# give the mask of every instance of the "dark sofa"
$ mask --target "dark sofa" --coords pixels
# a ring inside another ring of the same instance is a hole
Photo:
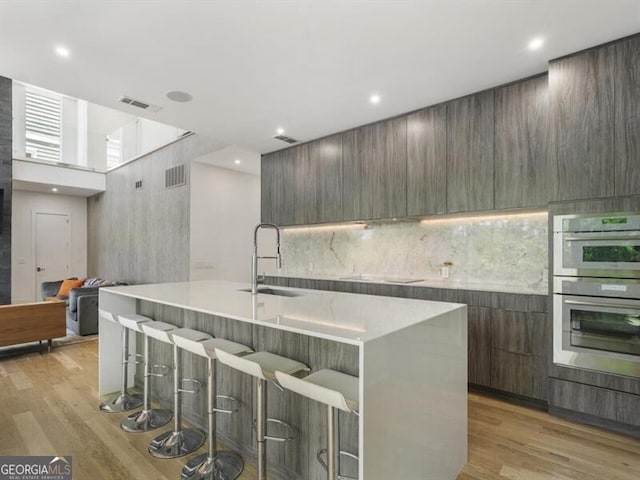
[[[99,287],[106,286],[122,285],[122,283],[106,281],[98,278],[87,278],[81,287],[71,289],[68,297],[56,297],[63,280],[51,282],[42,282],[41,295],[43,300],[48,297],[55,297],[65,301],[67,306],[66,313],[66,327],[81,336],[94,334],[98,333],[98,299]]]

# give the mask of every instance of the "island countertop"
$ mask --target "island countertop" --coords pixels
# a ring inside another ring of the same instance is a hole
[[[313,371],[329,368],[358,377],[359,415],[341,415],[341,449],[359,455],[356,464],[343,465],[348,476],[369,480],[413,480],[424,479],[455,480],[467,460],[467,306],[462,304],[327,291],[277,287],[272,288],[293,296],[250,294],[250,284],[220,281],[189,282],[110,287],[100,289],[99,307],[101,320],[124,314],[142,314],[154,321],[163,321],[181,328],[192,328],[217,337],[244,344],[256,351],[265,351],[304,363]],[[277,408],[278,419],[293,425],[300,432],[296,441],[269,446],[273,461],[270,475],[277,480],[322,478],[326,475],[316,461],[310,461],[326,443],[317,433],[326,430],[325,408],[316,402],[304,401],[291,392],[278,392],[271,390],[272,409]],[[251,424],[256,415],[253,405],[257,394],[251,377],[219,364],[219,388],[238,400],[240,407],[231,420],[218,422],[217,434],[222,441],[237,448],[249,462],[255,454]],[[137,342],[125,340],[134,333],[111,321],[99,321],[99,393],[116,392],[122,383],[122,346],[129,344],[129,356],[135,355]],[[184,375],[201,382],[206,382],[206,362],[201,357],[182,351]],[[194,424],[205,427],[207,415],[201,401],[192,401],[184,404],[183,415]],[[162,342],[152,342],[150,353],[153,363],[170,364],[177,351]],[[174,396],[170,379],[154,378],[156,400],[168,407]],[[130,368],[128,381],[133,384],[135,370]]]
[[[461,304],[314,290],[307,290],[283,287],[273,287],[274,289],[298,293],[295,297],[259,293],[256,297],[250,294],[250,284],[233,282],[208,280],[202,281],[125,286],[102,288],[101,292],[110,293],[255,324],[349,344],[359,345],[450,312],[466,307]]]

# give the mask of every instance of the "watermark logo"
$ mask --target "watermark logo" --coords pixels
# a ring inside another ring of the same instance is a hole
[[[72,456],[59,457],[45,456],[0,456],[0,480],[72,480]]]

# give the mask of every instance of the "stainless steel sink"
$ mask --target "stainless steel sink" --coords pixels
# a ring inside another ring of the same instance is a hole
[[[299,292],[295,291],[276,289],[268,287],[258,288],[258,293],[261,294],[273,295],[287,297],[297,297],[306,295],[306,293]],[[251,292],[250,288],[244,289],[238,290],[244,292]]]

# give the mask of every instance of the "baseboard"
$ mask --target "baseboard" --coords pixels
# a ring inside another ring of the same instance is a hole
[[[640,439],[640,429],[636,426],[626,424],[584,413],[566,409],[559,407],[555,407],[550,405],[548,409],[549,414],[567,419],[568,420],[589,425],[630,436],[634,438]]]
[[[499,390],[484,386],[473,384],[468,384],[468,391],[471,392],[483,394],[512,403],[532,408],[543,411],[548,411],[548,401],[537,399]]]

